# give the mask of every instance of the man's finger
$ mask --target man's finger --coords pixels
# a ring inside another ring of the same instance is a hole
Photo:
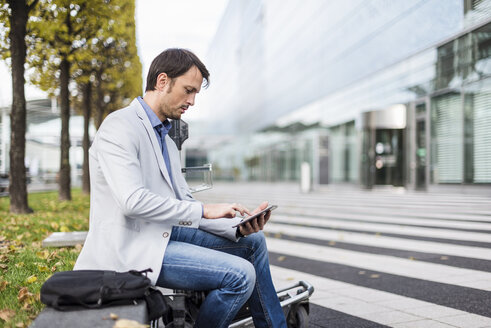
[[[260,231],[259,225],[258,222],[258,218],[255,218],[255,219],[251,221],[251,224],[254,232],[256,232]]]
[[[250,211],[245,207],[240,204],[235,203],[233,204],[232,205],[233,209],[241,213],[242,217],[245,213],[246,214],[250,215]]]
[[[258,218],[258,225],[260,230],[264,230],[263,229],[265,222],[265,216],[264,214],[262,215]]]
[[[251,222],[249,222],[245,223],[242,227],[243,227],[243,231],[241,233],[245,236],[246,236],[253,233],[253,229],[250,223]]]

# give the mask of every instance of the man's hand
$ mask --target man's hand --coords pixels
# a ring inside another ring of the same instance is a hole
[[[231,204],[222,203],[220,204],[203,204],[203,217],[207,219],[228,218],[233,218],[236,216],[236,212],[240,212],[242,216],[243,214],[251,215],[250,211],[246,208],[240,204],[235,203]]]
[[[271,211],[269,211],[265,214],[263,214],[257,218],[254,219],[238,227],[240,232],[243,236],[246,236],[250,234],[258,232],[263,229],[264,225],[266,224],[269,219],[271,215]],[[268,202],[264,201],[266,202],[261,203],[252,213],[252,215],[259,212],[264,209],[268,206]]]

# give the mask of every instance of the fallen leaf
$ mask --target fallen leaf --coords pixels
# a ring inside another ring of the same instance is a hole
[[[287,277],[286,279],[287,281],[291,281],[295,279],[296,278],[291,277]]]
[[[118,315],[114,313],[110,313],[109,317],[111,318],[109,319],[116,320],[120,317]]]
[[[9,283],[6,281],[0,281],[0,291],[3,291]]]
[[[447,260],[450,258],[447,256],[441,256],[441,260]]]
[[[0,269],[6,269],[9,267],[5,264],[0,264]]]
[[[378,278],[381,276],[378,274],[372,274],[371,273],[370,278]]]
[[[359,271],[358,274],[363,275],[367,272],[365,271]]]
[[[416,259],[412,256],[410,256],[409,258],[410,260],[414,260]]]
[[[58,230],[59,228],[59,224],[55,222],[51,222],[51,224],[50,224],[53,229]]]
[[[41,242],[32,242],[31,245],[33,248],[40,248],[41,246]]]
[[[77,251],[81,251],[82,249],[82,245],[81,244],[77,244],[76,243],[75,248]]]
[[[335,245],[337,243],[334,241],[329,241],[328,245],[329,244],[331,246]]]
[[[53,251],[53,252],[49,254],[48,259],[51,260],[55,258],[59,258],[58,252],[57,251]]]
[[[276,259],[280,262],[281,262],[285,260],[286,258],[286,256],[280,256]]]
[[[44,251],[40,251],[36,252],[36,256],[39,258],[43,259],[47,259],[49,256],[50,255],[48,250],[42,250]]]
[[[113,327],[114,328],[144,328],[149,327],[149,325],[145,325],[133,320],[124,319],[120,319],[116,321]]]
[[[16,263],[15,265],[18,269],[19,268],[24,266],[24,262],[18,262],[20,263]]]
[[[38,270],[41,272],[45,272],[49,271],[49,268],[47,266],[43,265],[38,265]]]
[[[30,284],[36,281],[37,281],[37,277],[34,275],[32,275],[26,279],[26,282]]]
[[[60,229],[61,232],[69,232],[70,230],[67,226],[63,225]]]
[[[15,327],[20,328],[24,328],[25,326],[26,325],[22,322],[18,322],[15,326]]]
[[[0,311],[0,319],[1,319],[6,322],[8,322],[11,318],[15,316],[15,311],[14,311],[10,309],[3,309],[1,310]]]
[[[33,294],[29,292],[28,288],[27,287],[23,287],[19,290],[18,297],[18,301],[22,303],[23,302],[28,302],[28,303],[32,301]]]

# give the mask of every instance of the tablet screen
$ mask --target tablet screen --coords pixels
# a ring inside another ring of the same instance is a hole
[[[243,219],[241,222],[233,226],[234,228],[240,225],[242,225],[260,216],[261,214],[266,213],[273,210],[277,208],[277,206],[275,205],[270,205],[265,209],[253,215]]]

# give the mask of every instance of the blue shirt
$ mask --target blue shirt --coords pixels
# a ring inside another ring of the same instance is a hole
[[[167,119],[162,123],[157,116],[149,106],[142,98],[141,96],[136,97],[144,109],[148,117],[153,128],[160,146],[167,169],[170,177],[173,188],[175,189],[174,184],[168,152],[166,147],[165,138],[172,126],[172,125]],[[202,203],[202,218],[204,215],[204,207]]]
[[[153,128],[160,146],[162,153],[173,188],[174,184],[168,152],[165,141],[165,137],[168,133],[172,126],[172,125],[167,119],[162,123],[157,116],[149,106],[142,98],[143,97],[138,96],[137,98],[140,103],[144,109],[148,117]]]

